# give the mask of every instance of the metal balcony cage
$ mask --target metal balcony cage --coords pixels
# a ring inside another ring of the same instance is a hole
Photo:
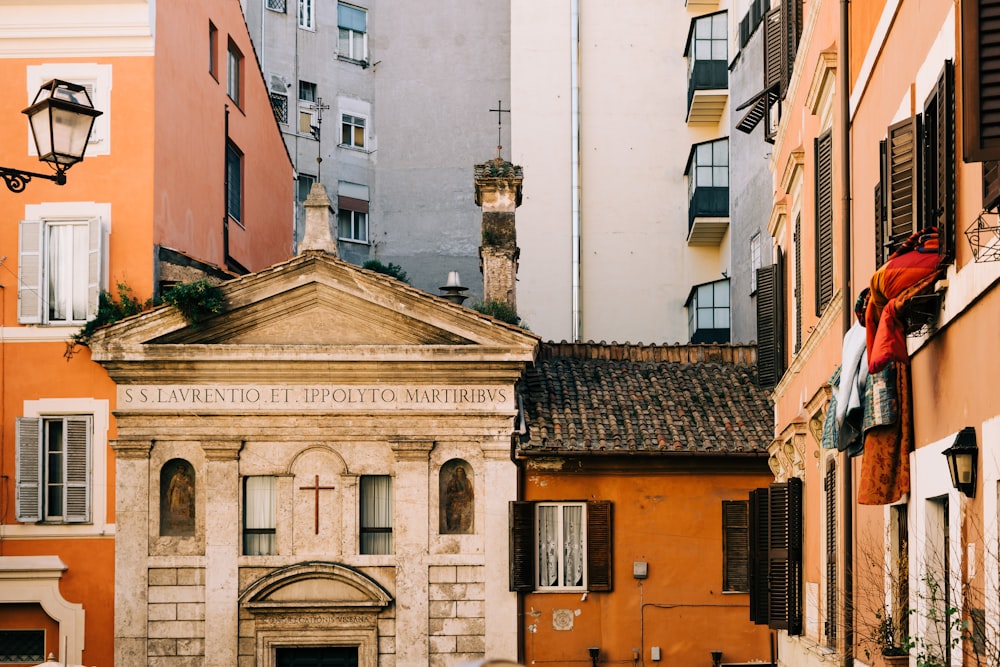
[[[976,262],[987,262],[1000,261],[1000,219],[997,214],[983,211],[969,227],[964,232],[968,240]]]

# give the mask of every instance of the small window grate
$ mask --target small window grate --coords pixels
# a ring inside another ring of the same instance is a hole
[[[269,10],[284,13],[286,12],[286,0],[266,0],[266,8]]]
[[[30,663],[44,660],[44,652],[45,634],[44,630],[0,630],[0,663]]]

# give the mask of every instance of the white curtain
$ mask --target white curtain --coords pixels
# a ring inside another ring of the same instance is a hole
[[[88,229],[87,225],[71,224],[50,225],[48,240],[48,289],[49,319],[53,321],[86,320],[88,280]]]
[[[563,507],[563,545],[565,569],[562,585],[567,586],[582,586],[584,569],[583,528],[583,507],[579,505]]]
[[[244,555],[267,555],[276,553],[276,478],[272,476],[254,476],[246,478],[245,497],[245,516]]]
[[[558,574],[559,538],[558,525],[559,515],[557,506],[537,506],[538,540],[538,586],[559,586]]]
[[[392,481],[390,476],[361,476],[360,489],[361,554],[393,554],[392,513],[393,504],[392,497]]]

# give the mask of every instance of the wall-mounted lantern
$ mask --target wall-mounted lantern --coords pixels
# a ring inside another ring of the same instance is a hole
[[[588,648],[588,652],[592,662],[593,667],[597,667],[599,659],[600,649],[601,648],[594,646]]]
[[[16,193],[21,192],[32,178],[40,178],[53,181],[60,186],[66,183],[65,172],[72,166],[83,159],[95,119],[104,113],[95,109],[85,88],[79,85],[56,79],[43,83],[32,104],[21,112],[28,116],[29,124],[39,159],[54,169],[55,173],[49,174],[30,172],[0,166],[0,174],[9,190]]]
[[[947,459],[952,483],[955,488],[970,498],[975,497],[977,478],[977,462],[978,448],[976,442],[976,430],[972,427],[965,427],[958,433],[952,446],[945,450],[943,454]]]

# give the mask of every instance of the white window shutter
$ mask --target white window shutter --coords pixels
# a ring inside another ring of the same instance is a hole
[[[38,220],[22,220],[20,223],[18,273],[18,322],[23,323],[41,323],[43,310],[43,255],[42,251],[44,222]]]
[[[102,288],[103,260],[106,245],[103,230],[103,226],[99,218],[94,218],[88,221],[89,229],[88,280],[88,300],[87,319],[91,320],[97,316],[100,292]]]
[[[88,416],[66,417],[65,423],[66,445],[66,505],[63,517],[67,523],[89,523],[91,502],[91,471],[90,462],[91,458],[92,426],[92,417]]]
[[[16,519],[20,522],[37,522],[41,520],[42,498],[42,420],[38,418],[28,418],[18,417],[16,423]]]

